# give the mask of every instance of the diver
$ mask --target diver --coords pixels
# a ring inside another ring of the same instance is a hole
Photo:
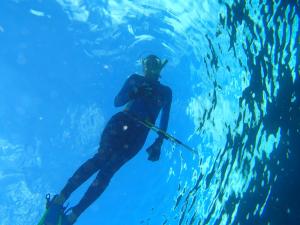
[[[117,107],[125,106],[123,110],[113,115],[104,128],[97,153],[91,158],[81,165],[69,180],[59,194],[55,195],[52,199],[48,196],[47,212],[42,225],[55,225],[59,224],[57,221],[61,220],[60,224],[65,225],[70,225],[75,223],[78,218],[105,190],[114,174],[127,162],[131,159],[140,151],[144,144],[150,129],[140,121],[147,121],[154,124],[161,110],[161,115],[159,127],[162,131],[166,132],[168,124],[170,109],[172,101],[172,92],[170,88],[164,85],[159,82],[161,71],[166,64],[168,60],[162,60],[154,55],[149,55],[142,61],[144,76],[134,74],[129,77],[114,100],[114,105]],[[97,173],[96,177],[78,204],[65,211],[64,203],[77,188],[91,177],[94,173]],[[148,160],[153,161],[159,160],[164,137],[163,135],[158,135],[153,144],[147,148]]]

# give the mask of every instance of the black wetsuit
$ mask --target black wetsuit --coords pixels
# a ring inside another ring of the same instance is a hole
[[[170,88],[161,84],[157,81],[152,81],[142,76],[134,74],[127,79],[121,90],[115,98],[114,104],[118,107],[127,104],[124,110],[114,115],[107,124],[102,134],[98,152],[90,159],[85,162],[74,174],[60,193],[67,199],[71,194],[75,190],[97,171],[98,173],[95,179],[81,200],[72,210],[78,216],[98,198],[108,185],[110,180],[116,171],[129,160],[136,155],[143,146],[149,133],[149,129],[137,121],[136,118],[149,121],[154,124],[161,109],[162,111],[160,122],[160,128],[166,132],[172,98],[172,93]],[[137,95],[133,94],[135,90],[144,85],[152,88],[151,95],[145,95],[141,94]]]

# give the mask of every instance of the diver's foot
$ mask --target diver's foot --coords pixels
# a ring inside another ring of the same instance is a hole
[[[58,195],[54,195],[52,199],[50,201],[50,194],[47,198],[47,209],[48,211],[45,220],[45,225],[56,225],[59,220],[59,218],[63,213],[64,209],[63,205],[64,201],[64,199],[62,196]]]
[[[72,210],[72,208],[71,208],[67,210],[64,214],[62,218],[62,225],[73,225],[76,221],[78,217]]]

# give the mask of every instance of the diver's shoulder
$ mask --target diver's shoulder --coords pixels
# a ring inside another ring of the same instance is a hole
[[[165,90],[169,92],[172,92],[172,89],[168,86],[164,84],[160,83],[161,87]]]
[[[143,76],[142,76],[138,74],[135,73],[131,75],[130,74],[129,79],[133,79],[138,80],[143,79]]]
[[[161,86],[165,94],[169,96],[172,96],[172,90],[169,86],[162,84],[161,85]]]

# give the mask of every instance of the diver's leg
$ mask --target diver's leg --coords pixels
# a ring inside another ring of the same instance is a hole
[[[96,172],[99,170],[99,166],[101,165],[101,157],[98,152],[97,154],[96,154],[79,167],[68,181],[64,188],[62,190],[59,195],[59,199],[60,197],[62,205],[70,196],[72,192],[73,192]]]
[[[69,180],[68,182],[59,195],[55,195],[52,199],[48,204],[48,212],[45,218],[46,224],[56,224],[58,220],[64,209],[63,206],[64,203],[74,190],[76,189],[84,182],[93,174],[98,170],[99,170],[99,159],[98,152],[94,157],[88,160],[81,166],[79,168]]]
[[[68,217],[69,221],[74,221],[102,194],[108,185],[112,177],[118,169],[122,166],[133,157],[137,154],[137,153],[142,147],[146,139],[149,129],[145,128],[141,125],[132,120],[124,114],[117,114],[108,124],[105,129],[102,136],[100,144],[101,148],[106,150],[102,152],[105,153],[105,161],[98,166],[100,166],[100,170],[95,179],[88,189],[83,197],[80,201],[76,206],[72,207],[72,213]],[[125,125],[129,129],[124,129]]]
[[[97,154],[94,155],[94,157],[85,162],[74,174],[69,180],[65,187],[61,191],[60,195],[63,200],[63,202],[68,199],[73,191],[74,191],[89,178],[96,172],[98,171],[100,167],[103,167],[106,162],[109,161],[110,156],[112,152],[110,145],[107,146],[107,143],[111,143],[113,141],[118,140],[115,138],[116,130],[122,130],[119,117],[123,116],[123,114],[119,113],[112,117],[105,127],[101,137],[100,147],[99,148]]]
[[[100,172],[99,172],[96,178],[90,186],[83,197],[80,201],[76,206],[72,208],[72,212],[78,217],[102,194],[108,185],[113,174],[103,174]]]
[[[113,159],[108,163],[101,169],[100,170],[95,179],[86,192],[83,197],[80,201],[76,206],[72,207],[72,211],[77,217],[79,216],[102,194],[107,187],[111,179],[117,170],[127,161],[120,157],[119,159]]]
[[[144,144],[149,130],[138,124],[126,121],[123,123],[127,123],[129,128],[127,133],[122,131],[123,127],[115,130],[119,131],[121,129],[122,133],[113,140],[110,136],[106,139],[102,138],[107,142],[102,141],[101,145],[106,147],[106,157],[105,163],[100,164],[100,170],[95,179],[81,200],[76,206],[72,208],[72,212],[78,216],[92,204],[104,191],[108,185],[113,175],[127,162],[137,154]]]

